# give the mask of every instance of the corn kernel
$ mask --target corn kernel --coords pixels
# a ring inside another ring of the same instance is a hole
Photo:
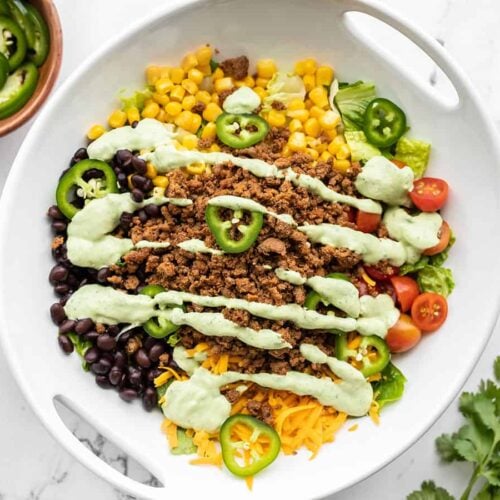
[[[198,144],[198,138],[196,135],[192,134],[188,134],[183,137],[182,141],[182,145],[189,150],[196,149]]]
[[[319,120],[320,116],[321,118],[325,112],[323,109],[315,105],[309,109],[310,116],[315,118]]]
[[[205,125],[205,126],[202,131],[201,136],[202,139],[210,140],[214,140],[216,136],[216,126],[214,122],[210,122]]]
[[[170,78],[170,75],[171,67],[167,66],[162,66],[160,69],[160,78],[164,79],[169,78]]]
[[[146,68],[146,80],[148,85],[154,85],[156,82],[160,77],[161,68],[159,66],[151,65]]]
[[[304,123],[309,117],[309,111],[305,109],[300,109],[296,110],[288,111],[286,113],[289,118],[296,119]]]
[[[165,176],[161,175],[162,176],[157,176],[154,178],[153,179],[153,184],[155,187],[159,187],[164,189],[168,187],[169,183],[169,179]]]
[[[165,94],[171,90],[174,86],[174,84],[170,78],[161,78],[156,81],[155,85],[155,91],[159,94]]]
[[[211,102],[216,103],[214,104],[219,104],[220,99],[218,94],[215,91],[211,96]]]
[[[242,80],[242,81],[245,86],[252,88],[256,86],[256,84],[255,80],[252,76],[248,75]]]
[[[142,112],[142,117],[145,118],[156,118],[160,110],[159,106],[156,102],[152,102],[147,105],[144,108]]]
[[[169,103],[170,99],[168,95],[164,94],[162,94],[154,93],[152,96],[153,101],[163,106],[164,106]]]
[[[165,110],[160,108],[160,110],[156,118],[157,120],[162,122],[164,123],[168,121],[169,120],[169,116],[166,112]]]
[[[173,102],[169,102],[165,107],[165,110],[170,116],[174,117],[179,115],[182,111],[182,107],[181,103],[171,101]]]
[[[153,164],[154,163],[148,162],[147,161],[146,168],[146,172],[145,174],[147,178],[153,179],[157,177],[158,173],[156,169]]]
[[[88,130],[87,135],[88,139],[93,140],[97,139],[98,138],[103,135],[106,131],[106,129],[101,125],[94,125]]]
[[[263,78],[269,79],[277,72],[277,67],[275,61],[271,59],[262,59],[257,61],[256,68],[258,77]]]
[[[212,152],[220,152],[221,150],[218,144],[214,143],[210,146],[209,151]]]
[[[349,146],[346,144],[341,144],[336,154],[337,159],[342,160],[347,160],[350,156],[351,154]]]
[[[310,110],[314,105],[314,104],[310,99],[306,99],[305,102],[305,106],[307,110]]]
[[[199,128],[201,124],[202,119],[200,115],[192,113],[191,111],[183,111],[175,118],[175,124],[180,127],[189,132],[195,134]]]
[[[222,109],[217,105],[219,104],[212,103],[208,103],[203,113],[203,118],[209,122],[215,122],[218,116],[222,113]]]
[[[219,67],[213,72],[212,77],[214,81],[220,79],[224,78],[224,74],[223,70]]]
[[[290,132],[302,131],[303,130],[303,126],[301,121],[295,118],[291,120],[288,127]]]
[[[184,79],[181,84],[184,89],[190,94],[192,95],[196,94],[197,91],[198,93],[198,85],[191,80],[187,79]]]
[[[302,60],[301,60],[296,63],[294,69],[296,74],[300,76],[303,76],[307,74],[314,74],[316,70],[317,64],[315,60],[310,58]]]
[[[145,100],[143,104],[143,108],[148,105],[154,102],[155,101],[151,98],[149,98]]]
[[[187,72],[188,71],[193,68],[195,68],[198,64],[198,60],[195,54],[193,53],[188,53],[183,59],[181,65],[182,69]]]
[[[341,160],[334,158],[333,161],[333,168],[337,171],[342,172],[340,173],[345,173],[351,168],[351,164],[349,160]]]
[[[305,74],[303,78],[304,85],[307,92],[311,91],[316,85],[316,80],[314,74]]]
[[[211,102],[211,97],[210,93],[205,90],[199,90],[195,95],[196,100],[206,105],[207,104]]]
[[[331,162],[332,160],[332,156],[330,152],[328,151],[323,151],[320,156],[319,159],[324,162]]]
[[[264,89],[268,87],[267,86],[269,81],[269,79],[258,77],[255,81],[256,86],[264,88]]]
[[[306,147],[306,138],[304,133],[300,132],[295,132],[290,135],[288,142],[288,145],[291,151],[300,152],[301,152],[305,151]]]
[[[227,77],[216,80],[214,83],[214,88],[217,93],[220,93],[224,91],[232,89],[234,85],[233,84],[232,78],[228,77]]]
[[[137,107],[133,106],[126,109],[127,119],[129,124],[131,124],[140,120],[140,113]]]
[[[317,119],[318,118],[309,118],[304,124],[304,130],[306,134],[312,137],[318,137],[321,131],[319,123]]]
[[[204,76],[204,77],[209,76],[212,74],[212,70],[209,64],[205,65],[201,65],[197,67],[200,71]]]
[[[325,131],[325,135],[331,140],[334,140],[338,135],[337,129],[335,127],[334,129],[328,130]]]
[[[195,68],[191,68],[188,72],[188,79],[192,81],[197,85],[199,85],[203,82],[204,75],[199,69]]]
[[[199,175],[204,173],[206,168],[206,167],[205,163],[196,163],[186,166],[185,170],[188,174],[193,175]]]
[[[321,86],[317,86],[312,89],[309,93],[309,97],[314,103],[316,105],[322,108],[328,107],[329,105],[327,90]]]
[[[287,157],[291,156],[292,154],[292,152],[287,144],[283,148],[282,152],[282,156]]]
[[[346,143],[346,141],[343,135],[337,135],[333,140],[334,143],[341,145]]]
[[[181,102],[184,97],[186,92],[185,88],[180,85],[176,85],[172,90],[170,93],[170,99],[174,101]]]
[[[319,154],[315,149],[311,148],[306,148],[306,153],[310,155],[313,160],[317,160],[319,158]]]
[[[127,116],[125,112],[120,110],[115,110],[109,115],[108,120],[108,124],[113,128],[118,128],[124,126],[127,120]]]
[[[321,127],[325,130],[330,130],[335,129],[340,122],[340,116],[332,110],[328,110],[321,115],[318,119]]]
[[[254,92],[263,100],[268,96],[268,92],[263,88],[257,86],[253,88]]]
[[[288,110],[294,110],[305,109],[305,103],[302,99],[296,98],[290,101],[287,107]]]
[[[213,52],[211,47],[209,46],[203,46],[196,50],[195,54],[197,59],[200,66],[205,65],[209,65],[212,55]]]
[[[185,73],[184,69],[177,67],[176,68],[172,68],[170,72],[170,77],[171,81],[175,84],[180,84],[185,77]]]
[[[267,120],[270,126],[279,127],[283,127],[286,123],[286,117],[284,113],[274,109],[271,109],[268,115]]]
[[[329,66],[321,66],[317,68],[316,73],[316,79],[317,85],[322,86],[328,86],[332,84],[334,73],[333,69]]]
[[[194,95],[187,95],[182,101],[182,108],[189,111],[196,105],[196,99]]]
[[[340,145],[333,140],[329,143],[328,148],[328,152],[332,154],[332,155],[336,155],[339,149]]]

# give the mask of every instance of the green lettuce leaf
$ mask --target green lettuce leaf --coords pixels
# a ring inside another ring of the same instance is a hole
[[[367,161],[375,156],[379,156],[381,153],[379,149],[369,143],[363,131],[346,131],[344,135],[347,143],[351,151],[351,157],[352,161]]]
[[[181,428],[177,428],[177,432],[178,446],[170,449],[171,453],[175,455],[181,455],[192,454],[197,451],[197,447],[193,442],[193,438],[188,436],[185,429]]]
[[[444,297],[448,297],[454,289],[455,285],[451,269],[430,265],[426,265],[418,272],[417,281],[422,292],[434,292],[444,296]]]
[[[287,106],[292,100],[297,99],[303,100],[306,94],[306,90],[302,79],[297,75],[278,71],[268,83],[266,88],[268,93],[268,96],[264,98],[263,106],[263,110],[267,110],[271,109],[273,101],[278,101]]]
[[[144,107],[145,101],[151,97],[152,93],[150,89],[146,87],[146,89],[136,91],[131,94],[125,89],[120,90],[118,97],[121,103],[123,111],[124,110],[131,107],[137,107],[141,111]]]
[[[403,137],[398,140],[396,147],[396,151],[394,158],[403,162],[413,170],[414,174],[417,179],[423,176],[426,170],[428,164],[431,148],[431,144],[419,140]]]
[[[364,116],[366,109],[371,101],[376,98],[375,85],[372,83],[360,81],[346,86],[341,86],[335,96],[334,101],[341,115],[345,131],[358,131],[363,129]]]
[[[82,365],[83,369],[87,371],[89,368],[88,364],[85,360],[84,357],[87,351],[92,347],[92,343],[84,338],[85,337],[79,335],[75,333],[68,333],[67,335],[73,344],[76,352],[81,357],[82,361]]]
[[[424,481],[421,486],[421,490],[412,492],[411,494],[407,496],[407,500],[455,500],[453,496],[448,493],[444,488],[439,487],[432,481]]]
[[[391,362],[390,362],[382,372],[382,379],[374,385],[375,399],[378,403],[381,410],[386,405],[394,402],[400,399],[403,395],[406,381],[405,377],[399,369]]]

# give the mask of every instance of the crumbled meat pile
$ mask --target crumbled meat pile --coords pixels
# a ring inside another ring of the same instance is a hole
[[[311,244],[303,233],[272,217],[267,217],[256,243],[246,253],[220,256],[203,253],[192,253],[175,246],[180,242],[194,238],[203,240],[208,247],[217,248],[215,240],[206,224],[204,214],[208,199],[220,195],[234,195],[253,199],[274,212],[291,214],[298,223],[330,223],[355,228],[351,208],[326,202],[302,188],[294,187],[289,181],[273,178],[258,178],[245,170],[228,165],[217,165],[210,172],[199,176],[188,176],[181,169],[170,173],[166,196],[191,198],[194,204],[183,208],[172,205],[164,205],[159,216],[142,218],[137,214],[133,217],[128,231],[118,230],[116,234],[129,236],[133,240],[168,241],[172,244],[166,249],[143,249],[132,251],[123,258],[123,265],[110,267],[108,281],[115,287],[135,291],[144,284],[159,284],[169,289],[185,291],[202,295],[234,297],[277,305],[289,303],[304,304],[308,289],[279,280],[272,269],[280,267],[296,271],[307,277],[354,269],[360,261],[360,256],[349,250]],[[270,351],[253,348],[231,337],[210,337],[208,341],[214,353],[229,353],[242,358],[241,371],[252,373],[264,370],[280,374],[309,367],[315,372],[315,368],[301,356],[298,346],[301,342],[312,342],[328,353],[332,353],[333,336],[327,332],[301,330],[289,322],[278,322],[257,318],[242,310],[221,309],[224,316],[240,325],[256,329],[271,328],[280,333],[294,348]],[[287,139],[287,133],[274,128],[264,142],[251,148],[231,153],[273,162],[280,168],[287,168],[319,178],[332,189],[345,194],[356,195],[353,181],[360,169],[356,165],[345,175],[333,171],[330,165],[319,162],[313,167],[310,156],[303,154],[296,154],[286,158],[280,157],[280,152]],[[189,349],[208,338],[188,327],[182,327],[179,331],[182,344]],[[247,72],[249,67],[240,59],[225,61],[225,70]],[[188,310],[203,311],[203,307],[190,305]]]

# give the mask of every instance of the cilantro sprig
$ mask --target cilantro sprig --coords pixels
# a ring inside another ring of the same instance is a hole
[[[456,432],[452,434],[443,434],[436,441],[437,450],[442,460],[449,463],[456,462],[470,462],[474,469],[468,484],[459,500],[468,500],[476,489],[474,500],[500,500],[500,356],[494,361],[494,370],[495,380],[481,381],[477,392],[473,393],[464,392],[461,396],[459,402],[459,409],[465,420],[465,424]],[[436,486],[432,481],[422,483],[421,490],[415,491],[408,496],[406,500],[455,500],[444,488]]]

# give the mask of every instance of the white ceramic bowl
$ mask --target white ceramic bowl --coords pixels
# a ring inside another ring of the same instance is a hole
[[[436,419],[460,389],[484,347],[496,319],[500,288],[497,278],[500,234],[493,229],[498,215],[500,155],[495,130],[464,75],[434,40],[386,9],[367,0],[204,0],[168,5],[162,12],[139,24],[87,61],[56,93],[37,120],[18,155],[5,188],[0,210],[0,302],[2,345],[21,388],[37,414],[57,440],[81,462],[119,488],[139,497],[158,499],[174,494],[189,498],[251,498],[255,500],[282,497],[290,499],[316,498],[341,490],[374,472],[409,447]],[[361,420],[357,433],[340,432],[335,443],[324,447],[315,461],[309,461],[307,453],[281,458],[257,478],[252,495],[241,481],[210,467],[188,466],[188,458],[171,456],[159,428],[162,419],[158,413],[146,414],[138,404],[125,404],[115,394],[98,389],[92,377],[82,372],[75,355],[69,359],[57,348],[56,331],[47,311],[54,297],[46,277],[52,264],[49,247],[50,231],[44,216],[47,207],[54,202],[54,191],[59,174],[81,142],[88,125],[107,116],[118,87],[140,85],[146,62],[175,63],[183,53],[208,41],[223,50],[222,57],[247,53],[254,62],[257,57],[273,57],[286,65],[299,58],[312,55],[335,66],[341,80],[369,79],[376,82],[381,94],[401,102],[411,120],[413,135],[430,140],[434,146],[430,174],[446,178],[453,189],[445,214],[459,238],[448,263],[455,271],[457,287],[450,299],[450,317],[439,332],[426,338],[413,352],[396,360],[409,380],[403,401],[384,410],[379,429],[368,419]],[[405,70],[397,67],[388,53],[374,48],[346,27],[344,12],[360,10],[384,21],[412,39],[445,71],[458,93],[456,105],[444,104],[423,85],[418,85]],[[164,483],[165,488],[153,488],[126,478],[96,457],[76,439],[60,420],[52,402],[57,396],[145,466]]]

